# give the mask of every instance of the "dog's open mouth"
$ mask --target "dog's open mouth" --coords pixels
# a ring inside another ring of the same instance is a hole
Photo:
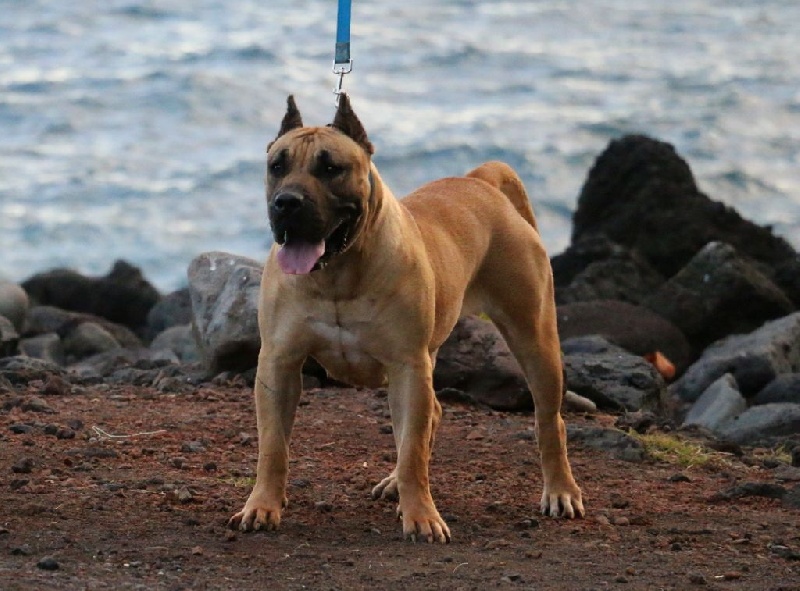
[[[287,274],[299,275],[306,274],[324,267],[332,257],[343,252],[347,248],[353,221],[348,217],[340,220],[326,239],[316,242],[312,242],[300,239],[296,240],[287,232],[276,241],[281,245],[277,255],[277,261],[282,271]]]

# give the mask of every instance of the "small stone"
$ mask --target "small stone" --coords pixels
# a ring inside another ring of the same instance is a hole
[[[620,583],[627,583],[630,581],[629,580],[626,576],[622,575],[615,577],[615,582]]]
[[[181,447],[181,451],[185,453],[197,453],[202,452],[206,450],[205,446],[199,441],[191,441],[183,443]]]
[[[52,571],[53,570],[58,570],[60,567],[59,563],[52,557],[44,557],[37,562],[37,566],[39,569]]]
[[[11,468],[13,473],[24,474],[28,474],[32,472],[34,464],[33,460],[29,458],[23,458],[14,463]]]
[[[613,524],[616,526],[626,526],[630,525],[630,520],[626,517],[622,516],[620,517],[615,517],[613,520]]]
[[[683,473],[676,473],[668,478],[668,481],[674,483],[691,482],[691,479]]]
[[[10,555],[21,556],[28,556],[32,553],[30,548],[27,544],[21,545],[23,546],[13,547],[10,551]]]
[[[212,472],[217,470],[217,465],[215,462],[211,461],[210,462],[206,462],[203,466],[204,471],[208,472]]]
[[[595,516],[595,520],[598,524],[603,525],[610,525],[610,521],[608,517],[605,515],[600,514],[602,515],[599,515]]]
[[[31,425],[21,424],[13,424],[9,426],[10,431],[15,434],[27,434],[31,433],[35,430]]]
[[[322,512],[331,512],[333,509],[333,504],[328,501],[318,501],[314,503],[316,509]]]
[[[796,446],[792,451],[791,458],[791,465],[795,467],[800,467],[800,446]]]
[[[173,467],[180,469],[185,465],[186,461],[186,459],[182,457],[173,457],[170,461]]]
[[[191,554],[194,555],[199,556],[204,554],[204,549],[200,546],[196,546],[191,549]]]
[[[194,496],[190,490],[185,487],[183,487],[176,491],[176,496],[177,500],[181,503],[187,503],[191,502],[194,498]]]
[[[723,575],[723,579],[727,581],[739,580],[742,576],[742,572],[732,571],[728,572]]]
[[[690,573],[688,576],[690,583],[697,585],[706,585],[707,583],[705,576],[699,573]]]
[[[493,550],[510,546],[512,544],[508,540],[502,539],[497,539],[495,540],[491,540],[484,544],[484,549]]]
[[[51,407],[41,398],[34,396],[23,401],[20,407],[22,411],[26,411],[41,413],[56,414],[56,411]]]
[[[611,502],[612,508],[619,509],[627,508],[629,505],[629,501],[617,493],[613,493],[611,496]]]
[[[70,384],[61,377],[53,375],[49,377],[43,388],[42,393],[45,395],[65,395],[70,393]]]
[[[63,440],[70,439],[74,439],[76,435],[74,431],[68,428],[60,427],[55,434],[57,438]]]
[[[252,435],[243,432],[239,434],[239,441],[242,446],[250,446],[255,439]]]
[[[227,530],[225,533],[225,541],[230,542],[236,541],[237,539],[237,535],[235,531],[231,530]]]
[[[393,433],[393,429],[392,425],[383,425],[379,428],[379,432],[382,434],[391,434]]]
[[[512,583],[514,582],[518,582],[522,580],[522,575],[514,573],[515,574],[510,574],[504,575],[501,579],[501,581],[506,582]]]

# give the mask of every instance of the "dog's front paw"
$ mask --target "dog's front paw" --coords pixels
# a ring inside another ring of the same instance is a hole
[[[449,528],[434,506],[419,505],[411,509],[403,509],[402,504],[397,507],[398,518],[402,520],[404,538],[415,542],[419,541],[446,543],[451,542],[451,534]]]
[[[385,478],[372,489],[371,495],[373,500],[382,499],[394,501],[398,501],[399,497],[396,472],[393,471],[390,475]]]
[[[552,517],[563,517],[571,519],[584,517],[585,511],[582,500],[581,489],[574,485],[559,487],[545,487],[541,500],[541,511],[543,515],[548,515]]]
[[[271,503],[251,494],[243,509],[231,517],[228,522],[228,526],[232,529],[238,529],[245,532],[264,529],[269,531],[278,529],[281,519],[281,509],[287,505],[287,501],[285,498],[282,503]]]

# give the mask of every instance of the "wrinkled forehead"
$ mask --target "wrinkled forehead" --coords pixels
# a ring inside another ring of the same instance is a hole
[[[324,152],[331,157],[345,159],[349,161],[357,157],[361,149],[355,142],[338,130],[328,127],[308,127],[290,131],[277,139],[268,150],[268,157],[272,158],[280,154],[285,154],[293,160],[312,161],[317,158]]]

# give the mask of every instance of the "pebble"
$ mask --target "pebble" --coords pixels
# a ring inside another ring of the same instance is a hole
[[[29,458],[23,458],[14,463],[11,468],[12,472],[20,474],[28,474],[32,472],[34,464],[33,460]]]
[[[318,510],[324,512],[329,512],[333,510],[333,504],[328,501],[317,501],[314,506]]]
[[[53,570],[58,570],[60,567],[59,563],[52,557],[44,557],[37,562],[37,566],[39,569],[52,571]]]
[[[379,428],[379,432],[382,434],[391,434],[393,433],[393,429],[392,425],[383,425]]]
[[[191,441],[183,443],[181,447],[181,451],[185,453],[197,453],[202,452],[206,450],[205,446],[199,441]]]
[[[690,573],[688,576],[690,583],[697,585],[706,585],[707,581],[704,575],[697,573]]]
[[[8,427],[10,431],[15,434],[28,434],[34,432],[34,427],[30,425],[22,424],[13,424]]]
[[[22,411],[26,411],[41,413],[56,414],[56,411],[45,402],[42,398],[34,396],[23,401],[20,407]]]

